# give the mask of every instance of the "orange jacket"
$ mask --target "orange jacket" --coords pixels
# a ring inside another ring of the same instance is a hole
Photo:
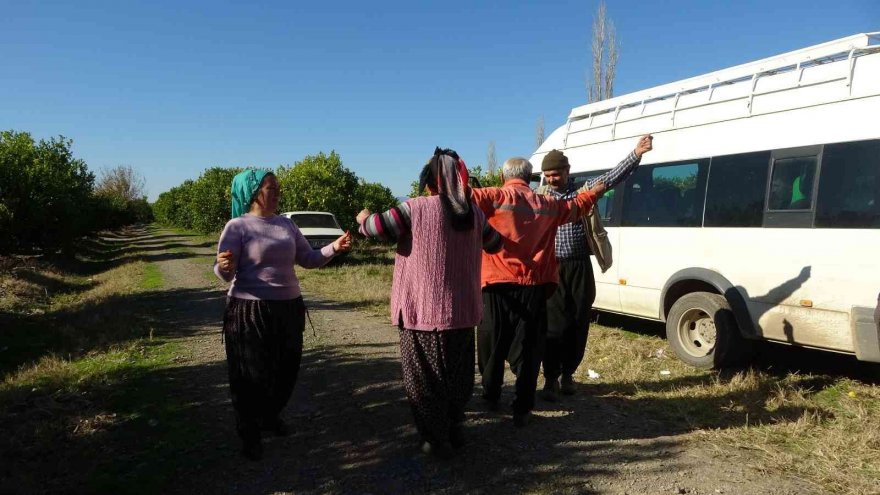
[[[522,285],[539,285],[549,283],[558,283],[558,267],[555,254],[555,239],[558,226],[578,219],[586,215],[597,199],[591,191],[584,191],[571,200],[558,200],[547,196],[535,194],[523,179],[509,179],[500,187],[472,189],[472,199],[485,214],[489,222],[502,236],[503,248],[495,254],[482,253],[481,286],[500,283],[508,283]]]

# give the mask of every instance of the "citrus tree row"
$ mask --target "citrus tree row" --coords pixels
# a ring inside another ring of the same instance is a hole
[[[281,197],[278,208],[282,211],[324,211],[334,213],[344,229],[354,229],[354,218],[361,208],[368,208],[374,211],[384,211],[396,204],[396,200],[389,188],[377,183],[371,183],[357,177],[355,173],[343,166],[340,156],[334,152],[327,154],[322,152],[315,155],[310,155],[291,165],[282,165],[273,170],[281,185]],[[156,220],[166,225],[190,229],[205,233],[218,233],[229,219],[231,199],[231,180],[242,168],[227,168],[213,167],[206,170],[195,180],[190,180],[159,195],[152,207]]]

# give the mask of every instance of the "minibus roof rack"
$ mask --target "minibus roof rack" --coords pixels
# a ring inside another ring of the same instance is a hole
[[[849,59],[851,65],[855,58],[863,55],[880,51],[880,32],[858,34],[823,43],[725,69],[588,104],[573,108],[568,118],[569,125],[573,122],[612,112],[615,113],[615,122],[621,109],[647,105],[651,103],[674,98],[677,106],[678,98],[683,95],[707,91],[711,102],[713,88],[752,81],[753,88],[758,78],[793,71],[802,71],[808,68]]]

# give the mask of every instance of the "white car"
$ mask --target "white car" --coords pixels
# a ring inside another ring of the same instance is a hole
[[[291,219],[308,241],[312,248],[319,249],[331,243],[341,236],[345,233],[341,228],[334,215],[328,212],[299,211],[281,213],[281,215]]]

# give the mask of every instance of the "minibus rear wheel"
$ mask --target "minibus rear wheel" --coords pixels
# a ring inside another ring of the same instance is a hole
[[[666,324],[667,340],[674,353],[683,361],[697,368],[706,369],[718,368],[733,364],[743,356],[747,343],[740,334],[734,315],[725,298],[721,295],[707,292],[693,292],[680,297],[672,306],[668,314]]]

